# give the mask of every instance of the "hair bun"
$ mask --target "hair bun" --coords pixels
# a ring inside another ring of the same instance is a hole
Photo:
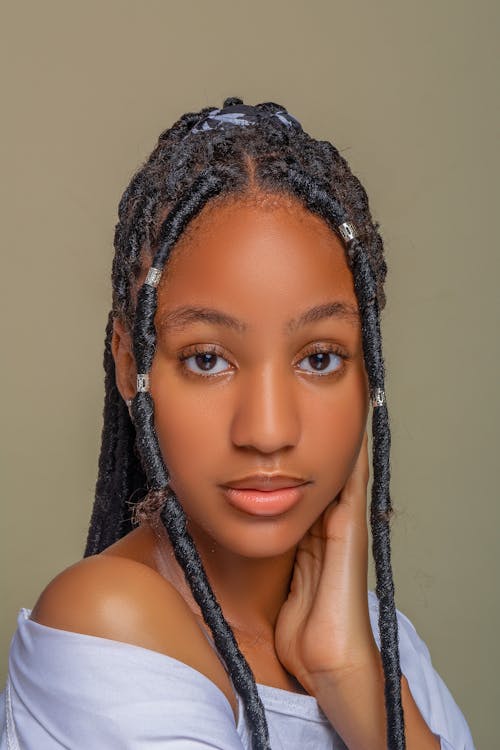
[[[238,105],[243,104],[243,100],[241,98],[237,97],[229,97],[224,100],[223,105],[224,109],[226,107]]]

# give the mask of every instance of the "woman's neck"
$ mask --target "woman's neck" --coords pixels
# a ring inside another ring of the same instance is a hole
[[[188,529],[199,553],[212,588],[226,619],[235,630],[250,637],[274,639],[274,628],[280,610],[288,595],[295,557],[295,547],[282,555],[271,558],[248,558],[237,555],[219,546],[201,529],[188,522]],[[158,513],[148,521],[157,541],[157,560],[163,566],[162,574],[170,580],[197,615],[201,614],[185,579],[183,570],[176,560],[171,542]]]

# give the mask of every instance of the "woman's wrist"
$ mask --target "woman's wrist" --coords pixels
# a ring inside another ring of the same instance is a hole
[[[326,672],[315,675],[311,680],[313,693],[319,705],[336,731],[350,750],[386,750],[386,719],[384,689],[384,674],[379,651],[369,653],[363,663],[334,673]]]
[[[387,724],[385,702],[385,677],[380,653],[378,649],[369,658],[364,665],[334,675],[326,672],[315,676],[311,683],[316,700],[334,728],[350,750],[387,750]],[[405,724],[406,746],[407,750],[440,750],[441,745],[439,737],[431,731],[414,700],[406,676],[401,675],[401,693]]]

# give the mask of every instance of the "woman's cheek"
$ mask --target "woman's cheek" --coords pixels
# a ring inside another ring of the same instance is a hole
[[[217,454],[218,437],[215,432],[221,420],[216,420],[206,413],[206,405],[184,400],[177,393],[177,398],[158,396],[155,400],[155,427],[162,455],[170,476],[170,484],[173,490],[181,496],[189,491],[189,487],[203,481],[203,477],[209,478],[214,469],[214,458]],[[215,456],[210,452],[215,450]]]
[[[322,428],[316,430],[314,442],[322,463],[322,473],[328,486],[327,492],[331,496],[336,495],[345,484],[353,469],[357,459],[366,427],[368,411],[368,402],[363,391],[357,388],[355,395],[347,396],[340,401],[326,418],[324,412],[321,420],[316,420],[316,425],[321,424]]]

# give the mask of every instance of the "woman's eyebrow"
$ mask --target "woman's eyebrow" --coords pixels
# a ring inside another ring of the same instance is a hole
[[[196,306],[185,306],[179,306],[159,316],[158,325],[161,330],[168,333],[180,332],[196,322],[201,322],[226,327],[242,333],[248,330],[248,324],[229,314],[215,308]],[[291,334],[301,326],[327,318],[332,318],[344,320],[357,327],[360,323],[359,309],[350,303],[338,301],[333,301],[314,306],[302,312],[299,316],[288,321],[284,326],[284,333]]]
[[[350,303],[339,301],[333,301],[311,307],[303,312],[296,318],[289,321],[285,324],[285,332],[290,334],[303,325],[321,320],[327,318],[334,318],[343,320],[355,326],[360,325],[360,318],[358,308]]]
[[[195,306],[179,306],[159,316],[158,324],[160,329],[169,333],[180,332],[196,322],[204,322],[210,324],[228,327],[233,329],[240,333],[246,331],[248,327],[247,324],[228,314],[214,308]]]

